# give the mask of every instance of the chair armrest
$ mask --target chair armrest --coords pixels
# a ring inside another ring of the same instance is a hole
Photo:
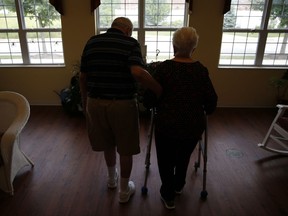
[[[276,107],[280,109],[288,109],[288,105],[281,104],[277,104]]]
[[[19,135],[23,129],[27,122],[29,117],[29,114],[27,114],[23,113],[16,118],[10,126],[2,135],[0,149],[1,154],[4,164],[7,164],[10,160],[8,159],[12,157],[13,147],[14,143],[18,141],[17,140],[19,137]]]

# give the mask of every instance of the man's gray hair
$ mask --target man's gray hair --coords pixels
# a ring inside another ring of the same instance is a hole
[[[133,31],[133,24],[129,18],[123,17],[119,17],[115,19],[114,20],[111,25],[112,29],[113,27],[118,28],[127,28],[127,27],[132,29]]]

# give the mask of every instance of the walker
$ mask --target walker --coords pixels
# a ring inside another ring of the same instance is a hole
[[[206,127],[201,139],[200,138],[199,142],[197,146],[198,150],[198,158],[194,165],[195,172],[197,172],[198,168],[200,167],[201,161],[201,154],[203,158],[203,186],[202,190],[200,194],[201,199],[205,200],[207,198],[208,194],[207,190],[206,189],[206,185],[207,165],[207,143],[208,139],[207,126],[208,121],[207,120],[207,115],[206,118]],[[154,128],[154,124],[155,108],[152,108],[151,110],[149,130],[148,131],[148,140],[146,152],[145,165],[146,170],[145,175],[144,184],[142,188],[142,194],[145,195],[148,193],[147,183],[149,171],[150,163],[151,150],[151,146],[153,138]]]

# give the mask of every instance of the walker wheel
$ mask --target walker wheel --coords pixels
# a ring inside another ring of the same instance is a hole
[[[146,195],[148,192],[148,191],[147,187],[143,186],[141,190],[142,191],[142,195]]]
[[[204,200],[207,198],[208,194],[209,193],[205,190],[201,192],[201,199]]]

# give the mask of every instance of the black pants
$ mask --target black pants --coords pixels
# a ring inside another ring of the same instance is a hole
[[[198,142],[198,138],[196,139],[186,139],[172,138],[166,135],[162,135],[155,133],[155,140],[157,156],[158,166],[160,176],[162,183],[160,191],[161,196],[166,200],[174,200],[175,196],[175,190],[180,191],[185,186],[186,180],[185,182],[188,165],[189,165],[190,157]]]

